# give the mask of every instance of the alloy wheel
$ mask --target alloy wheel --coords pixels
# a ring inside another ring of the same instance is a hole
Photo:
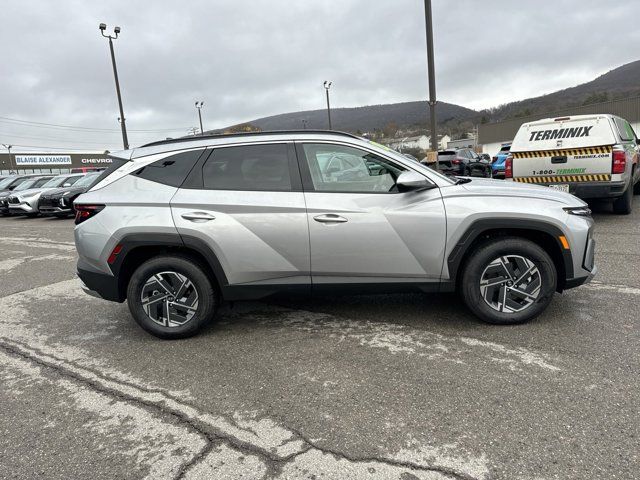
[[[522,256],[514,255],[505,255],[497,258],[488,264],[481,276],[480,283],[480,290],[483,300],[494,310],[505,313],[513,313],[523,311],[534,303],[540,294],[542,283],[541,273],[532,261]]]
[[[189,322],[197,312],[198,306],[198,293],[192,282],[185,275],[171,271],[165,271],[152,275],[144,284],[141,294],[141,301],[143,309],[149,318],[154,322],[165,327],[179,327]]]

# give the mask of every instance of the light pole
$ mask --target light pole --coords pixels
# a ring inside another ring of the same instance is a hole
[[[5,147],[7,149],[9,157],[9,172],[11,173],[12,168],[12,164],[11,151],[12,145],[6,144],[2,144],[4,148]]]
[[[120,122],[122,133],[124,149],[127,150],[129,147],[126,129],[125,119],[122,102],[119,82],[113,44],[113,39],[117,39],[121,29],[117,26],[114,27],[114,35],[106,35],[105,31],[107,27],[105,23],[100,23],[99,28],[103,37],[108,38],[112,63],[115,82],[117,96],[119,107],[121,122]]]
[[[435,70],[434,65],[434,51],[433,32],[432,11],[431,0],[425,0],[425,18],[426,34],[427,50],[428,70],[429,92],[430,121],[431,137],[431,147],[437,157],[438,146],[436,126],[436,111],[435,113],[436,101]],[[438,168],[437,159],[436,161],[436,169]]]
[[[331,114],[330,105],[329,91],[331,87],[332,83],[332,82],[328,81],[324,81],[324,87],[326,92],[326,96],[327,110],[328,118],[329,130],[332,130]]]
[[[202,101],[196,101],[195,104],[196,109],[197,107],[198,112],[200,127],[201,135],[203,135],[203,126],[202,121],[201,110],[204,104],[204,102]]]

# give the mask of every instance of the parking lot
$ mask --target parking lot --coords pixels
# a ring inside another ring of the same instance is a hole
[[[482,324],[452,295],[406,295],[315,299],[314,303],[250,303],[224,307],[219,322],[197,337],[180,341],[160,341],[137,328],[126,307],[83,295],[76,279],[72,220],[0,217],[0,478],[207,478],[534,479],[637,478],[640,397],[637,384],[640,296],[640,207],[631,216],[614,216],[603,206],[595,211],[598,273],[594,283],[557,296],[545,315],[527,325],[499,327]]]

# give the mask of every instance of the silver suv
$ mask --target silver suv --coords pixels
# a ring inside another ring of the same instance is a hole
[[[595,273],[591,215],[585,203],[575,196],[543,187],[483,179],[451,179],[378,144],[346,133],[300,131],[196,137],[164,141],[113,154],[113,163],[76,202],[75,240],[79,256],[78,273],[86,292],[117,303],[127,300],[132,316],[141,327],[162,339],[191,336],[210,321],[221,301],[256,300],[278,293],[326,294],[412,291],[427,292],[459,292],[470,310],[482,320],[498,324],[522,323],[537,316],[549,305],[554,293],[588,282]]]

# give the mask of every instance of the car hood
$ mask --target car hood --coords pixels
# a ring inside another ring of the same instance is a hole
[[[526,184],[512,181],[473,178],[471,182],[460,185],[465,190],[473,195],[489,196],[524,197],[543,199],[560,203],[570,206],[582,206],[587,204],[573,195],[543,186]]]
[[[11,196],[22,197],[31,195],[35,193],[40,193],[47,192],[51,190],[53,190],[53,188],[31,188],[33,189],[29,189],[18,191],[13,191],[11,195]]]

